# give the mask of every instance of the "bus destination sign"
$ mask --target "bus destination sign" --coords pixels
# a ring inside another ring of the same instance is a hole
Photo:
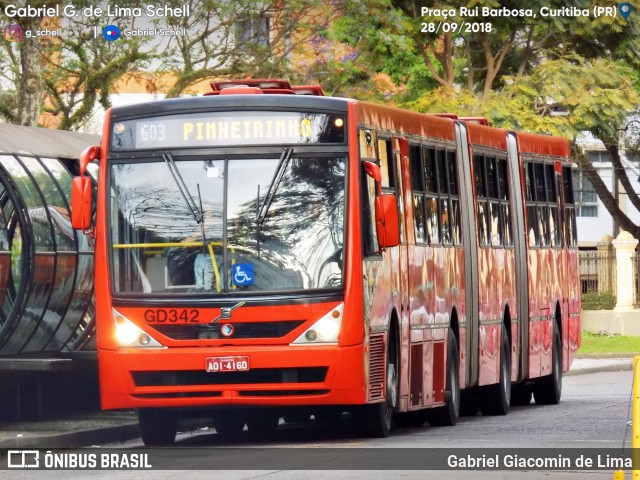
[[[191,147],[236,146],[252,145],[345,143],[345,120],[343,116],[320,113],[298,112],[266,112],[214,112],[151,117],[148,118],[113,122],[112,133],[111,149],[117,150],[159,149]]]

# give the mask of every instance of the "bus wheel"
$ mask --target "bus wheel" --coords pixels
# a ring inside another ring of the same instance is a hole
[[[536,404],[544,405],[559,404],[562,391],[562,373],[561,358],[562,346],[560,334],[556,324],[554,322],[554,338],[552,356],[552,373],[537,380],[534,386],[533,393]]]
[[[506,415],[509,411],[511,396],[511,363],[510,350],[506,327],[503,323],[502,327],[501,338],[500,363],[500,374],[498,383],[481,388],[479,392],[480,396],[480,409],[484,415]]]
[[[175,411],[159,409],[138,409],[138,415],[141,437],[145,445],[152,446],[172,444],[175,440],[177,429],[177,423],[178,417]]]
[[[445,401],[445,405],[432,410],[429,414],[429,423],[433,426],[452,426],[456,424],[460,415],[461,399],[461,394],[459,376],[459,352],[456,338],[452,329],[450,327],[448,335],[448,344],[446,380]]]
[[[233,416],[227,411],[227,415],[214,418],[214,426],[217,433],[219,436],[227,438],[235,438],[241,435],[245,424],[245,419],[237,413]]]
[[[363,435],[367,437],[382,438],[389,436],[391,428],[393,415],[398,403],[398,396],[399,384],[398,373],[399,357],[395,335],[391,329],[389,337],[386,370],[386,397],[385,401],[374,404],[363,406],[360,417],[360,424]]]

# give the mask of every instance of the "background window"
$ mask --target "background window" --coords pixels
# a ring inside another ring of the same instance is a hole
[[[579,217],[598,217],[598,212],[597,195],[593,186],[581,170],[573,170],[573,188],[575,197],[576,211],[576,215]]]

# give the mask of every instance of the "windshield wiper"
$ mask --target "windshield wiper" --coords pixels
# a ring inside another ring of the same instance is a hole
[[[185,203],[191,212],[197,224],[203,224],[204,216],[202,210],[198,208],[185,183],[170,153],[163,154],[163,158],[181,194],[185,201]]]
[[[287,148],[289,147],[283,149],[280,159],[273,177],[270,183],[269,187],[258,213],[257,222],[260,226],[264,221],[275,196],[275,194],[283,177],[293,152],[293,148]]]
[[[204,221],[204,212],[202,204],[202,200],[199,182],[197,185],[199,204],[199,209],[196,204],[187,187],[170,153],[163,154],[163,158],[187,206],[191,212],[197,224],[201,226],[202,244],[203,252],[206,248],[207,242]]]

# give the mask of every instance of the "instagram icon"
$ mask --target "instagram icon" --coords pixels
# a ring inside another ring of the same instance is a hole
[[[23,33],[22,27],[16,24],[12,24],[4,27],[4,40],[11,42],[18,42],[22,39]]]

